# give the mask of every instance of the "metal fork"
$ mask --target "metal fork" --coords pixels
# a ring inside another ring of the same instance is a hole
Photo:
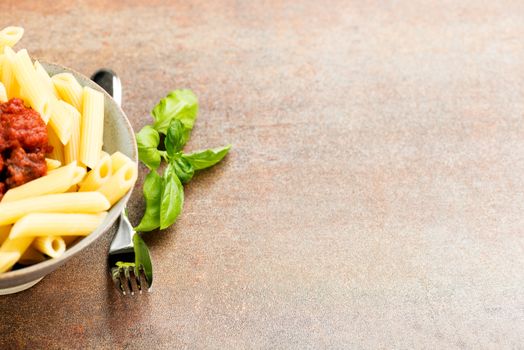
[[[108,264],[112,279],[116,288],[125,295],[129,294],[134,295],[135,292],[151,291],[152,279],[152,272],[149,254],[147,250],[147,261],[140,261],[145,259],[135,252],[138,247],[135,245],[137,239],[141,239],[134,230],[128,219],[125,211],[121,214],[118,230],[110,246],[108,257]]]
[[[118,229],[110,246],[108,257],[108,261],[109,271],[116,288],[124,295],[133,294],[136,292],[151,291],[153,276],[152,266],[148,248],[140,237],[134,230],[128,219],[125,208],[121,215]],[[122,89],[120,80],[116,74],[112,71],[107,69],[99,69],[90,78],[110,94],[118,105],[121,105],[122,95]]]

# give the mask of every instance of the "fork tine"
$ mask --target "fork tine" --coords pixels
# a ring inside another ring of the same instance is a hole
[[[143,277],[140,268],[135,268],[135,276],[138,288],[139,288],[140,294],[142,294],[145,288],[146,292],[147,290],[147,286],[148,286],[147,282]]]
[[[136,283],[139,290],[139,293],[142,294],[144,290],[144,286],[147,287],[147,284],[145,285],[141,278],[140,269],[136,268],[134,269],[135,279]]]
[[[129,287],[127,283],[127,279],[125,275],[125,268],[120,268],[119,271],[119,276],[120,288],[123,294],[124,295],[130,294],[129,293]]]
[[[120,269],[118,268],[113,268],[111,274],[112,278],[115,288],[125,295],[124,291],[122,288],[120,278]]]
[[[134,267],[130,267],[127,269],[129,285],[130,285],[132,291],[131,293],[133,296],[135,292],[139,292],[141,293],[139,282],[136,278],[135,271]]]
[[[133,287],[131,283],[131,280],[129,272],[129,267],[126,267],[122,270],[124,270],[124,278],[123,282],[126,289],[130,295],[134,295],[134,292]]]
[[[141,289],[141,291],[144,290],[148,292],[152,291],[148,280],[145,274],[145,271],[142,265],[139,268],[139,278]]]
[[[130,278],[129,269],[130,268],[126,267],[124,269],[124,275],[125,279],[124,282],[126,286],[129,291],[130,295],[134,295],[133,287],[130,282]]]
[[[133,276],[134,285],[135,285],[138,292],[138,293],[142,294],[142,285],[140,282],[140,273],[137,273],[137,268],[135,267],[131,272],[132,278]]]

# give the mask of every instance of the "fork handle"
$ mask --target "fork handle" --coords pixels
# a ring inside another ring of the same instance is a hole
[[[129,248],[133,248],[133,236],[135,232],[125,213],[125,209],[120,216],[120,220],[118,229],[116,233],[110,246],[110,251],[112,252],[121,250]]]

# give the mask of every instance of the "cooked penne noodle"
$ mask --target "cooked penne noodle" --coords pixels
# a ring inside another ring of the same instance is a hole
[[[75,176],[78,176],[78,172],[77,168],[85,171],[82,167],[77,167],[76,162],[74,162],[66,166],[50,171],[47,175],[28,182],[23,185],[10,189],[5,194],[1,203],[5,203],[48,194],[59,193],[63,193],[70,187],[75,184]]]
[[[61,99],[75,107],[80,113],[82,110],[82,97],[83,91],[81,86],[76,79],[71,73],[60,73],[55,75],[51,78],[54,85]]]
[[[49,125],[47,126],[48,136],[48,142],[53,148],[53,150],[48,155],[49,157],[58,161],[62,163],[64,163],[64,147],[61,142],[59,138],[56,134],[53,128]]]
[[[64,147],[64,162],[68,163],[79,160],[80,140],[81,116],[78,111],[72,114],[72,122],[71,135],[68,143]]]
[[[6,47],[12,47],[18,43],[22,37],[24,33],[24,29],[21,27],[10,26],[5,28],[0,31],[0,50],[3,50],[5,46]]]
[[[5,272],[11,269],[16,263],[19,259],[21,255],[20,253],[16,252],[0,252],[0,273]]]
[[[0,226],[0,245],[6,240],[9,235],[10,231],[12,226],[10,225],[3,225],[5,226]]]
[[[79,191],[82,192],[90,191],[94,191],[100,188],[104,183],[108,181],[112,174],[112,160],[110,156],[106,154],[106,156],[101,158],[95,167],[95,168],[88,172],[85,178],[79,185]]]
[[[82,182],[85,177],[86,173],[86,169],[83,167],[77,166],[75,172],[74,177],[72,183],[74,184],[65,191],[66,192],[78,192],[78,187],[79,189],[78,183]]]
[[[43,66],[37,61],[35,61],[34,64],[35,70],[38,76],[41,80],[50,94],[52,94],[55,98],[59,99],[59,96],[53,83],[50,76],[49,75]]]
[[[124,164],[129,163],[134,163],[131,159],[122,153],[118,151],[111,155],[112,163],[112,169],[113,173],[116,173]]]
[[[50,213],[54,212],[71,213],[95,213],[108,210],[110,208],[110,204],[104,196],[97,192],[84,192],[80,193],[68,193],[44,195],[6,203],[0,202],[0,225],[5,225],[14,223],[22,217],[31,213]]]
[[[134,184],[137,178],[137,166],[134,162],[130,162],[123,165],[117,172],[113,174],[105,184],[97,190],[105,196],[111,205],[111,206],[124,196],[128,191]]]
[[[66,192],[78,192],[78,185],[74,185],[72,186],[65,191]]]
[[[72,183],[73,185],[71,186],[77,186],[78,183],[82,182],[86,175],[87,170],[83,167],[77,166],[75,170],[73,179]]]
[[[84,236],[89,234],[95,230],[101,223],[108,213],[105,212],[94,214],[50,213],[35,213],[29,214],[18,220],[11,230],[9,239],[35,237],[43,237],[52,235],[63,236]]]
[[[25,89],[23,87],[19,87],[19,90],[15,97],[17,97],[23,100],[25,106],[27,107],[31,107],[30,103],[28,101]]]
[[[85,165],[93,169],[96,165],[100,157],[100,153],[102,149],[103,137],[104,109],[104,97],[102,93],[88,87],[84,87],[83,91],[81,128],[80,149],[80,161]]]
[[[66,245],[63,239],[59,236],[47,236],[43,237],[38,237],[33,240],[32,246],[38,251],[52,258],[57,258],[64,253],[66,249]]]
[[[18,261],[19,264],[26,265],[30,265],[38,263],[43,261],[46,260],[45,256],[39,251],[37,251],[31,244],[21,256],[19,260]]]
[[[45,161],[46,161],[47,171],[50,171],[58,168],[63,164],[59,161],[54,159],[46,158]]]
[[[66,190],[65,192],[77,192],[79,187],[78,184],[79,183],[83,181],[86,175],[87,170],[83,167],[77,166],[74,174],[73,181],[72,180],[73,185]]]
[[[79,112],[72,106],[65,102],[60,100],[55,99],[50,102],[50,117],[49,124],[53,129],[63,145],[66,145],[70,140],[72,134],[73,124],[75,116],[80,117]]]
[[[13,239],[9,235],[8,238],[4,241],[0,247],[0,252],[18,252],[21,256],[30,245],[33,239],[33,237],[27,238],[17,238]]]
[[[15,57],[15,53],[10,47],[6,47],[3,52],[4,52],[2,66],[2,70],[0,78],[5,87],[8,99],[16,97],[19,97],[20,92],[20,88],[15,76],[13,69],[13,64]]]
[[[39,112],[43,120],[47,123],[50,116],[50,102],[51,98],[54,98],[45,87],[45,86],[37,74],[26,49],[22,49],[16,53],[14,59],[12,67],[18,82],[23,88],[24,92],[24,96],[28,101],[32,108]]]
[[[0,273],[7,271],[13,266],[22,255],[29,247],[34,239],[33,237],[12,239],[9,236],[3,243],[0,247],[0,255],[4,255],[4,259],[0,257]],[[5,256],[6,253],[11,253],[16,254],[16,260],[9,260],[8,262]]]
[[[8,101],[7,92],[3,83],[1,81],[0,84],[0,103],[6,102]]]

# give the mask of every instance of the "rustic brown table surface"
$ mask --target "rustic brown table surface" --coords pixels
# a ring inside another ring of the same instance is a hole
[[[222,164],[197,176],[187,187],[184,213],[173,228],[146,236],[154,257],[156,282],[152,294],[125,298],[116,294],[108,280],[105,259],[110,237],[104,237],[30,290],[0,298],[0,348],[67,349],[279,348],[284,349],[329,348],[422,348],[463,349],[524,347],[524,12],[523,1],[447,1],[291,1],[286,4],[276,1],[174,1],[83,1],[0,1],[0,27],[13,24],[25,26],[26,34],[20,45],[42,60],[58,62],[88,75],[102,65],[118,71],[125,87],[124,107],[136,131],[149,122],[148,111],[170,88],[192,88],[199,97],[201,110],[188,149],[233,143],[233,151]],[[143,208],[140,186],[145,172],[143,168],[130,205],[132,220],[136,223]]]

